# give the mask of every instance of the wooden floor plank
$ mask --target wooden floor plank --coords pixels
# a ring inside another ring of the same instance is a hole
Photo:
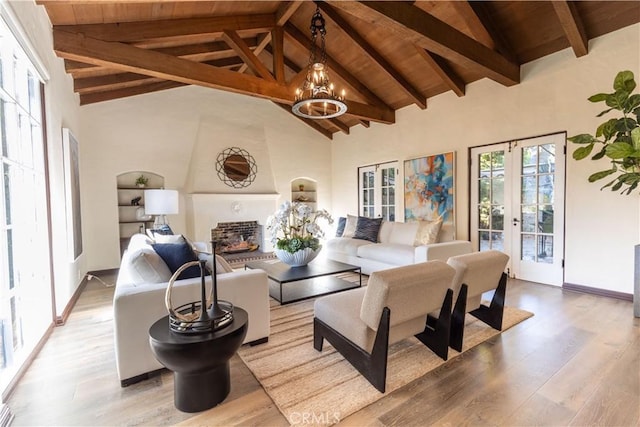
[[[565,291],[556,287],[509,280],[506,304],[534,312],[535,316],[472,349],[341,421],[342,426],[408,426],[473,424],[498,425],[639,425],[638,403],[640,399],[640,380],[638,373],[640,346],[640,319],[633,318],[631,302]],[[92,280],[81,295],[65,326],[56,329],[7,402],[15,416],[14,425],[81,425],[104,426],[137,425],[225,425],[284,426],[288,423],[250,371],[236,355],[231,361],[232,388],[228,398],[216,407],[198,414],[187,414],[176,410],[173,404],[173,375],[166,371],[126,388],[121,388],[116,374],[113,347],[112,300],[114,288],[105,288]],[[116,277],[101,277],[107,282],[114,282]],[[284,307],[278,316],[287,314]]]

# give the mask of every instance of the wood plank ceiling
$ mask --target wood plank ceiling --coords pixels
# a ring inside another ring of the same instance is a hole
[[[370,122],[395,123],[395,110],[413,104],[425,110],[428,98],[450,90],[458,96],[465,96],[465,85],[486,77],[508,87],[520,83],[520,65],[571,46],[577,57],[588,54],[588,40],[640,21],[640,1],[470,1],[363,2],[343,1],[173,1],[36,0],[45,8],[53,26],[54,51],[65,60],[66,71],[71,74],[82,105],[117,99],[192,84],[269,99],[290,112],[295,90],[305,78],[310,46],[309,21],[317,5],[326,17],[328,65],[331,77],[337,87],[346,89],[348,113],[338,118],[317,120],[300,119],[330,139],[335,132],[349,133],[351,127],[358,125],[369,127]]]

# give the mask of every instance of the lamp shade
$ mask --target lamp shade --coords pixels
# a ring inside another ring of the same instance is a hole
[[[178,214],[179,210],[178,190],[155,189],[153,190],[144,190],[145,208],[145,213],[151,215],[163,215]]]

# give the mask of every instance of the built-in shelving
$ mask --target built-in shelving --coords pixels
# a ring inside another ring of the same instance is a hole
[[[291,200],[292,202],[296,201],[305,203],[309,205],[314,209],[317,209],[317,182],[308,178],[297,178],[291,181]]]
[[[153,218],[146,220],[142,220],[138,218],[138,208],[144,208],[144,190],[149,189],[159,189],[164,187],[164,178],[154,173],[142,171],[131,171],[117,176],[117,195],[120,245],[121,253],[126,249],[130,238],[133,234],[146,232],[146,229],[153,224]],[[144,175],[149,180],[145,186],[138,186],[134,184],[140,175]],[[140,198],[136,205],[132,201],[140,196]]]

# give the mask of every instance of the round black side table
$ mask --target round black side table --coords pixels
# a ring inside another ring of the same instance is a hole
[[[234,307],[233,316],[233,322],[220,330],[210,333],[189,335],[172,332],[169,328],[169,316],[164,317],[154,323],[149,330],[150,342],[152,352],[159,362],[174,373],[174,403],[176,408],[184,412],[199,412],[210,408],[222,402],[230,392],[230,380],[229,361],[239,348],[243,341],[247,331],[248,316],[246,311],[238,307]]]

